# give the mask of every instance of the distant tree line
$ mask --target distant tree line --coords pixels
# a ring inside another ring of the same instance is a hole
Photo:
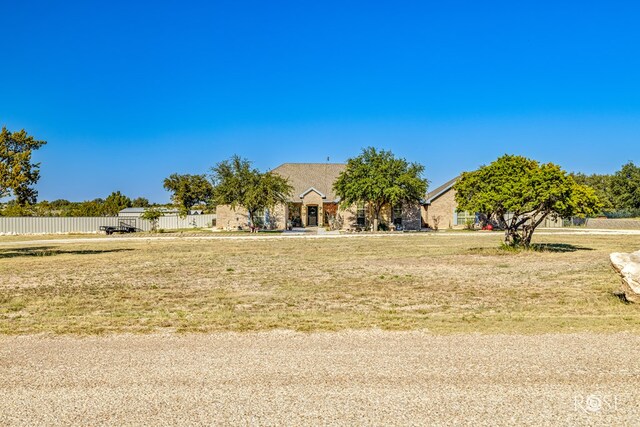
[[[620,170],[611,175],[603,174],[596,174],[588,175],[581,173],[573,173],[571,175],[577,183],[588,186],[594,189],[603,206],[601,210],[600,214],[608,217],[640,217],[640,167],[635,165],[632,161],[622,166]]]
[[[75,202],[63,199],[51,201],[42,201],[30,204],[20,203],[16,200],[12,200],[0,206],[0,216],[39,216],[74,217],[113,216],[117,215],[122,209],[130,207],[147,207],[154,206],[145,197],[139,197],[132,199],[123,194],[119,191],[115,191],[104,199],[98,198],[89,201]]]

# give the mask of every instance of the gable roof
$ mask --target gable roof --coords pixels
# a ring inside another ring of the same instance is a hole
[[[293,188],[290,198],[290,202],[301,202],[301,196],[303,196],[310,191],[314,191],[323,196],[327,202],[333,202],[337,198],[333,190],[333,184],[336,180],[339,174],[346,168],[346,164],[332,163],[285,163],[270,171],[288,179]]]
[[[313,187],[311,187],[301,194],[299,196],[301,199],[304,198],[307,194],[311,192],[315,192],[319,195],[324,199],[326,198],[326,195],[320,191]]]
[[[458,176],[438,187],[432,191],[427,194],[427,198],[424,204],[430,204],[434,200],[441,196],[443,194],[450,190],[460,177]]]

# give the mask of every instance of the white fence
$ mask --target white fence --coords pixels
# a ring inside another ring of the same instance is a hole
[[[133,226],[144,231],[149,231],[152,225],[150,221],[135,217],[0,217],[0,234],[45,234],[68,233],[94,233],[99,231],[100,226],[117,226],[123,223]],[[204,214],[202,215],[189,215],[183,218],[176,216],[163,216],[158,220],[158,229],[177,229],[210,227],[215,224],[216,214]]]

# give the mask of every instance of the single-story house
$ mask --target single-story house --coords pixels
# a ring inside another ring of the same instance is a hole
[[[340,173],[345,170],[346,165],[337,163],[285,163],[270,171],[289,180],[293,190],[288,201],[260,214],[264,226],[273,229],[285,229],[289,225],[295,227],[329,227],[333,229],[351,230],[360,228],[364,229],[370,226],[373,216],[369,208],[363,204],[344,208],[340,207],[340,201],[333,191],[333,185]],[[411,204],[406,203],[401,205],[385,207],[381,215],[381,224],[406,230],[421,230],[421,207],[419,203]],[[237,229],[246,228],[249,222],[247,211],[241,208],[232,209],[227,205],[219,205],[216,210],[217,218],[217,227],[221,229]]]
[[[294,190],[286,204],[277,205],[274,209],[260,213],[261,225],[273,229],[284,229],[289,225],[296,227],[327,227],[344,230],[366,229],[370,227],[373,217],[372,211],[364,204],[351,206],[347,209],[340,207],[340,201],[333,191],[333,184],[347,165],[336,163],[285,163],[270,171],[288,179]],[[441,229],[460,229],[470,224],[478,225],[479,216],[474,213],[457,211],[454,186],[460,177],[456,177],[429,192],[423,201],[418,203],[384,207],[381,216],[382,227],[410,230],[418,230],[422,228]],[[240,208],[233,210],[227,205],[219,205],[217,209],[217,228],[231,230],[247,228],[249,223],[247,211]],[[557,227],[562,225],[562,220],[554,220],[548,217],[542,227]]]

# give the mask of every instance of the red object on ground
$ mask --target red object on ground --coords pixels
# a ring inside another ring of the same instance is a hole
[[[489,224],[485,227],[486,229],[487,230],[491,231],[493,230],[493,226],[490,224]]]

